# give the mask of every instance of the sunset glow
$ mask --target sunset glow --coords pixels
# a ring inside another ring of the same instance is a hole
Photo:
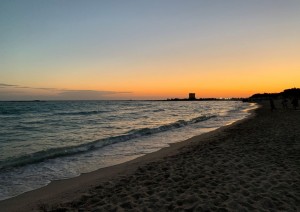
[[[300,1],[289,0],[285,1],[270,0],[238,1],[146,1],[54,1],[11,1],[5,0],[0,2],[0,25],[2,29],[0,36],[0,100],[61,99],[149,99],[184,98],[190,92],[195,92],[198,97],[246,97],[259,92],[279,92],[285,89],[300,86]]]

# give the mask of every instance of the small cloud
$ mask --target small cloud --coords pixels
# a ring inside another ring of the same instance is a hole
[[[132,93],[130,92],[124,92],[110,91],[106,91],[88,90],[65,90],[65,91],[58,93],[58,95],[61,99],[78,100],[93,100],[102,99],[107,96],[118,94]]]
[[[10,84],[0,83],[0,86],[3,87],[18,87],[18,85],[14,85]]]
[[[22,86],[16,86],[17,88],[30,89],[32,87]]]
[[[32,89],[45,90],[52,91],[56,91],[59,89],[53,88],[49,88],[39,87],[35,87],[25,86],[15,85],[3,83],[0,83],[0,87],[12,87],[22,89]]]
[[[45,90],[52,91],[59,90],[55,88],[46,88],[40,87],[42,88],[33,88],[31,89],[36,89]]]
[[[62,89],[42,87],[35,87],[15,85],[3,83],[0,83],[0,87],[6,90],[0,93],[0,99],[4,100],[7,99],[31,99],[66,100],[91,100],[112,99],[119,98],[117,94],[129,94],[133,92],[106,91],[92,90],[74,90]],[[38,96],[30,90],[35,89],[47,91],[51,91],[52,95],[46,94],[39,94]],[[9,93],[6,88],[13,88],[9,89]]]

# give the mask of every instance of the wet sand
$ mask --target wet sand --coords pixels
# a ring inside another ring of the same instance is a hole
[[[281,109],[271,112],[268,103],[262,103],[263,106],[255,111],[253,116],[249,118],[206,134],[194,137],[186,141],[175,144],[156,152],[119,165],[102,169],[71,179],[53,182],[46,187],[26,193],[14,198],[0,202],[0,211],[58,210],[63,211],[300,211],[300,110],[285,110]]]

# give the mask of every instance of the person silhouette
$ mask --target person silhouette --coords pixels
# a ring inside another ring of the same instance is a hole
[[[270,98],[270,103],[271,111],[277,110],[276,109],[274,102],[272,98]]]
[[[298,105],[298,99],[299,98],[295,97],[294,98],[291,103],[292,103],[293,106],[295,110],[297,109]]]
[[[283,109],[287,109],[288,107],[288,101],[285,97],[282,101],[282,105]]]

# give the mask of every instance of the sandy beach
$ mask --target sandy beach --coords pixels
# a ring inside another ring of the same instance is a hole
[[[53,182],[43,188],[0,202],[0,211],[300,211],[300,202],[300,110],[282,109],[278,103],[276,111],[271,111],[267,101],[248,118],[233,124],[170,146],[159,151],[116,166],[105,168],[71,179]]]

